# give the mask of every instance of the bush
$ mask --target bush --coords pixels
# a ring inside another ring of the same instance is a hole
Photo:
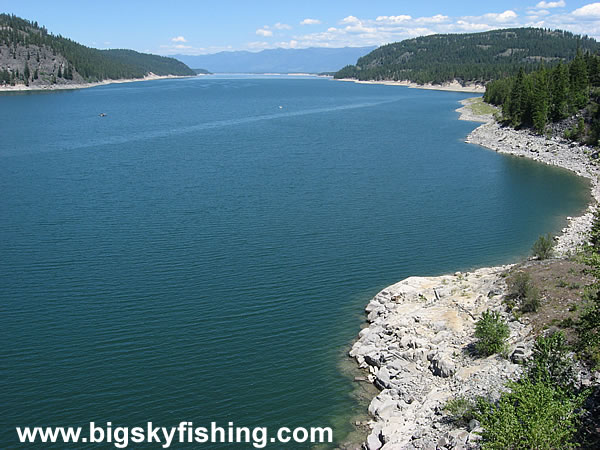
[[[508,386],[512,391],[503,394],[497,404],[480,399],[478,403],[478,411],[475,416],[480,422],[483,429],[482,436],[483,449],[548,449],[569,448],[573,446],[572,438],[576,432],[581,414],[577,409],[583,404],[584,396],[568,395],[543,381],[524,378],[517,382],[509,382]]]
[[[468,424],[475,416],[475,406],[476,406],[474,402],[464,397],[457,397],[452,399],[447,402],[444,408],[455,421],[462,425]]]
[[[520,304],[520,308],[522,312],[536,312],[540,305],[540,292],[532,283],[530,275],[525,272],[517,272],[511,280],[509,288],[510,288],[509,295],[510,298],[519,300]]]
[[[563,331],[558,331],[547,337],[541,336],[537,338],[533,349],[532,356],[526,365],[527,369],[526,376],[533,381],[540,381],[563,390],[572,390],[574,383],[574,371],[571,358],[569,358],[568,351],[569,351]]]
[[[498,312],[494,311],[486,311],[482,313],[482,318],[476,323],[475,336],[478,340],[475,345],[477,352],[485,356],[487,356],[504,351],[505,346],[505,341],[509,335],[509,329],[507,324],[503,321]]]
[[[591,298],[592,304],[588,305],[580,317],[576,325],[578,336],[578,341],[577,346],[579,351],[585,359],[587,359],[595,369],[600,369],[600,291],[596,291]]]
[[[537,240],[532,247],[532,255],[540,260],[544,260],[549,258],[552,256],[555,243],[553,238],[549,233],[545,236],[540,236]]]

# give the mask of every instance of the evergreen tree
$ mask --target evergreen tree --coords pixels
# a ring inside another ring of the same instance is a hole
[[[63,67],[59,65],[57,76],[57,78],[62,78],[62,71],[61,67]]]
[[[517,127],[521,125],[523,112],[525,109],[525,84],[524,80],[525,76],[524,71],[521,67],[511,89],[510,99],[508,107],[508,118],[513,126]]]
[[[589,83],[586,64],[580,49],[579,49],[575,58],[571,63],[569,68],[572,109],[573,112],[582,108],[586,105],[589,97],[588,87]]]
[[[543,134],[547,123],[549,108],[549,97],[548,74],[545,68],[543,68],[535,74],[535,84],[533,98],[533,126],[538,133]]]
[[[556,66],[552,72],[551,78],[552,88],[552,97],[550,114],[553,121],[557,121],[567,117],[568,113],[569,81],[569,77],[567,68],[561,61],[558,66]]]

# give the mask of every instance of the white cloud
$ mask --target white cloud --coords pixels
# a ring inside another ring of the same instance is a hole
[[[348,16],[344,18],[343,18],[340,23],[345,24],[356,23],[360,23],[360,21],[357,17],[353,16]]]
[[[397,16],[378,16],[376,19],[377,22],[392,23],[400,23],[409,21],[413,18],[409,15],[399,15]]]
[[[549,9],[554,8],[565,7],[566,5],[565,1],[564,0],[560,0],[558,1],[552,2],[540,1],[540,2],[536,4],[536,8],[543,9]]]
[[[258,50],[262,50],[268,48],[269,48],[269,44],[267,42],[261,41],[253,41],[255,42],[250,42],[246,44],[247,49]]]
[[[244,47],[256,50],[266,48],[282,47],[287,48],[330,47],[380,45],[400,41],[418,36],[445,33],[481,32],[500,28],[517,27],[535,27],[566,30],[579,34],[586,34],[592,37],[600,37],[600,1],[588,4],[571,12],[560,9],[565,1],[561,0],[541,2],[537,0],[537,7],[524,8],[521,14],[512,9],[496,11],[489,9],[487,13],[477,16],[448,16],[441,14],[423,17],[414,17],[408,14],[384,15],[365,17],[349,15],[338,20],[338,25],[330,26],[325,30],[307,31],[307,27],[296,27],[304,31],[293,34],[289,32],[286,24],[279,23],[256,30],[256,34],[262,37],[278,37],[270,42],[256,42],[248,44]],[[311,24],[314,19],[306,19],[300,23]]]
[[[453,28],[460,31],[465,32],[473,32],[486,31],[494,28],[489,25],[490,24],[469,22],[464,20],[458,20]]]
[[[437,15],[430,17],[422,17],[415,19],[415,23],[430,24],[441,23],[446,22],[450,19],[448,16],[437,14]]]
[[[182,36],[178,36],[171,39],[172,42],[187,42],[187,40]]]
[[[573,11],[572,15],[578,18],[585,19],[600,19],[600,3],[593,3],[584,6]]]
[[[264,28],[258,29],[257,29],[255,33],[260,36],[266,37],[270,37],[273,36],[273,32],[265,27]]]
[[[300,22],[300,25],[316,25],[321,24],[321,21],[317,19],[307,18]]]
[[[492,13],[484,14],[483,18],[497,22],[502,23],[508,22],[513,20],[517,18],[518,16],[515,12],[511,10],[508,10],[501,13]]]
[[[541,16],[546,16],[550,14],[550,11],[542,9],[540,10],[533,10],[528,12],[527,15],[530,16],[538,17]]]
[[[280,42],[276,45],[279,47],[286,48],[297,48],[299,43],[298,42],[297,40],[292,39],[292,40],[285,42]]]
[[[287,24],[277,22],[273,27],[276,29],[281,30],[291,30],[292,28],[291,26]]]

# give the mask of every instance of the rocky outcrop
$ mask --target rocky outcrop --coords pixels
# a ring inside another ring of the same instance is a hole
[[[410,277],[381,291],[370,302],[366,308],[369,326],[360,332],[360,336],[350,352],[361,367],[369,371],[369,378],[381,391],[369,404],[369,413],[375,418],[371,423],[372,430],[365,445],[370,449],[398,449],[475,446],[480,436],[467,428],[458,428],[442,410],[449,399],[459,397],[498,396],[506,381],[518,377],[521,366],[498,355],[482,359],[473,353],[474,326],[482,311],[492,309],[504,313],[502,298],[506,288],[502,275],[510,266],[481,269],[470,273],[430,277]],[[510,324],[509,354],[523,348],[526,353],[532,344],[529,325],[513,320]]]

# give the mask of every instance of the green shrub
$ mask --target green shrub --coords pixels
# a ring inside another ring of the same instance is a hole
[[[561,288],[567,287],[568,285],[568,284],[565,280],[561,279],[559,279],[556,284],[556,287]]]
[[[526,296],[521,299],[521,304],[520,308],[522,312],[533,312],[537,311],[540,305],[540,295],[539,291],[535,286],[531,285]]]
[[[505,341],[509,335],[509,330],[508,326],[503,320],[498,312],[494,311],[486,311],[482,313],[482,318],[476,323],[475,336],[478,340],[475,345],[477,352],[482,355],[487,356],[502,352],[505,347]]]
[[[545,236],[540,236],[537,240],[532,247],[532,255],[540,260],[544,260],[549,258],[552,256],[555,243],[553,238],[549,233]]]
[[[540,380],[532,380],[528,378],[524,378],[517,382],[509,382],[508,386],[512,392],[504,393],[496,404],[480,399],[478,403],[478,411],[475,416],[480,422],[483,429],[482,434],[482,448],[487,449],[551,449],[568,448],[574,446],[572,439],[577,430],[580,416],[578,409],[583,403],[584,396],[567,395],[561,390]]]
[[[476,405],[473,401],[461,396],[452,399],[447,402],[444,408],[454,420],[462,425],[466,425],[471,420],[475,417],[475,409]]]
[[[525,272],[517,272],[510,281],[509,286],[509,298],[519,300],[520,304],[520,308],[522,312],[536,312],[540,305],[540,292],[534,285],[529,274]]]
[[[600,291],[596,291],[591,298],[592,304],[588,305],[581,315],[576,325],[578,336],[578,341],[577,346],[579,351],[584,358],[588,360],[595,369],[600,369]]]
[[[526,364],[526,376],[533,381],[540,381],[563,390],[572,390],[574,382],[574,371],[571,359],[568,354],[569,349],[563,331],[558,331],[547,337],[542,336],[538,336],[534,345],[532,355]]]

